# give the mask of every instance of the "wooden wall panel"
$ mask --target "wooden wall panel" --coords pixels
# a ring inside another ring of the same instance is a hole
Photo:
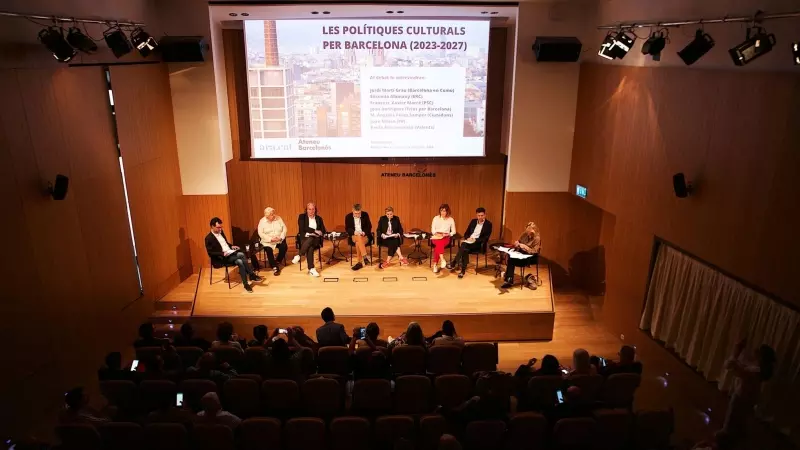
[[[186,236],[189,243],[191,262],[194,272],[199,272],[199,267],[208,267],[210,262],[205,249],[205,237],[210,230],[210,218],[217,217],[222,218],[224,231],[230,240],[231,232],[231,226],[229,204],[227,195],[184,195],[182,199],[187,228]]]
[[[464,160],[430,159],[391,161],[386,163],[358,160],[334,161],[285,161],[277,162],[249,160],[250,144],[243,35],[242,30],[224,30],[223,37],[226,52],[226,68],[234,159],[227,163],[230,207],[234,238],[239,245],[253,238],[256,225],[266,206],[274,206],[286,222],[292,235],[296,233],[296,219],[308,201],[316,202],[328,228],[343,227],[345,215],[351,211],[352,204],[358,202],[374,217],[381,216],[386,206],[392,205],[406,228],[428,228],[441,203],[450,203],[459,231],[463,233],[477,206],[485,206],[491,220],[497,225],[501,224],[505,160],[500,150],[504,89],[505,51],[496,51],[490,59],[488,79],[486,157]],[[491,29],[490,46],[505,49],[507,34],[505,29]],[[418,172],[436,173],[436,178],[381,177],[384,172]],[[499,225],[494,237],[499,235]]]
[[[148,298],[159,299],[192,273],[191,256],[183,205],[176,143],[167,69],[165,65],[141,65],[137,66],[116,66],[111,68],[111,77],[114,94],[120,147],[124,163],[139,262],[145,294]]]
[[[54,415],[62,405],[61,396],[66,388],[96,380],[95,368],[105,353],[120,346],[134,334],[118,333],[119,329],[135,330],[135,324],[145,316],[141,310],[128,307],[139,295],[119,166],[103,71],[100,67],[62,68],[0,70],[0,97],[4,100],[0,113],[0,202],[7,231],[13,234],[13,247],[0,264],[0,270],[9,277],[0,294],[0,338],[7,342],[24,342],[24,345],[8,347],[0,380],[0,394],[4,399],[4,406],[0,412],[0,433],[22,435],[48,416]],[[58,172],[70,177],[68,196],[62,201],[53,201],[44,191],[45,181],[52,180]],[[103,336],[101,345],[86,345],[98,341],[97,336]]]

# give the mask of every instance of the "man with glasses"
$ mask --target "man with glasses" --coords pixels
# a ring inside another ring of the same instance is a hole
[[[240,251],[240,247],[232,245],[228,242],[223,230],[222,221],[219,217],[213,217],[210,222],[211,231],[205,238],[205,245],[207,252],[213,263],[238,266],[244,288],[248,292],[254,291],[247,280],[248,275],[251,281],[258,282],[263,280],[257,275],[247,263],[246,257],[244,253]]]

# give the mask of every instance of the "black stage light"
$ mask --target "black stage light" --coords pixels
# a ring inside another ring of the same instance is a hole
[[[98,49],[98,47],[94,41],[83,33],[81,30],[75,27],[71,27],[68,32],[67,41],[71,46],[80,51],[87,54],[95,53]]]
[[[131,34],[131,41],[136,48],[143,57],[147,57],[158,45],[155,39],[142,29],[137,27]]]
[[[653,32],[643,45],[641,50],[644,55],[651,55],[653,60],[660,61],[661,53],[666,45],[666,39],[662,32]]]
[[[130,43],[121,29],[117,28],[110,28],[104,32],[104,38],[108,46],[116,57],[119,58],[130,52],[132,48]]]
[[[634,35],[630,34],[623,30],[620,30],[613,38],[614,44],[608,51],[609,55],[616,59],[623,59],[628,54],[634,43],[636,38]]]
[[[601,45],[599,50],[598,55],[609,60],[613,60],[614,58],[609,52],[614,44],[614,40],[610,33],[605,36],[604,40]]]
[[[683,60],[686,65],[690,65],[694,63],[714,47],[715,43],[712,37],[699,28],[696,32],[695,37],[688,45],[678,52],[678,56]]]
[[[735,65],[740,66],[746,65],[761,56],[771,51],[776,42],[774,34],[767,34],[765,29],[761,27],[747,28],[746,40],[728,51]]]
[[[38,35],[39,40],[53,55],[58,62],[69,62],[78,52],[68,43],[63,34],[63,29],[51,27],[41,30]]]
[[[792,44],[793,60],[794,64],[796,65],[800,65],[800,42],[795,42]]]

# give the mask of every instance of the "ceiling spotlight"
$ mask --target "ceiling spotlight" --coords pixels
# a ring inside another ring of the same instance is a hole
[[[63,29],[59,28],[50,27],[40,31],[38,38],[41,43],[51,52],[57,61],[62,62],[69,62],[78,52],[68,43],[63,34]]]
[[[623,30],[621,30],[615,35],[607,34],[600,48],[598,55],[607,59],[622,59],[627,55],[636,39],[634,35],[630,34]]]
[[[793,60],[794,64],[796,65],[800,65],[800,42],[795,42],[792,44]]]
[[[124,33],[118,28],[110,28],[104,32],[104,38],[106,43],[111,50],[115,57],[119,58],[130,52],[132,48],[130,43]]]
[[[690,65],[694,63],[698,60],[714,47],[715,43],[712,37],[699,28],[696,32],[695,37],[689,44],[677,53],[679,57],[683,60],[686,65]]]
[[[662,51],[665,47],[666,43],[666,39],[663,32],[653,32],[645,42],[642,46],[641,52],[645,55],[651,55],[654,61],[660,61]]]
[[[155,39],[142,29],[137,27],[130,35],[133,46],[137,48],[142,57],[147,57],[158,45]]]
[[[74,48],[84,53],[89,54],[95,53],[98,49],[98,47],[94,41],[83,33],[81,30],[76,27],[72,27],[68,30],[68,34],[66,38],[67,42]]]
[[[767,34],[765,29],[761,27],[747,28],[746,40],[728,51],[735,65],[740,66],[746,65],[761,56],[771,51],[776,42],[774,34]],[[755,30],[755,34],[751,33]]]
[[[601,45],[599,50],[598,55],[609,60],[613,60],[615,58],[608,51],[614,46],[614,40],[610,33],[605,36],[604,40]]]

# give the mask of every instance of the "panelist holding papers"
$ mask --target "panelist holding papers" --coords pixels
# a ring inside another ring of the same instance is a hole
[[[386,247],[388,251],[386,260],[379,262],[378,268],[382,269],[386,267],[390,264],[392,257],[396,254],[398,257],[401,265],[408,265],[408,260],[403,256],[400,248],[402,241],[403,229],[399,217],[394,215],[394,209],[390,206],[385,207],[385,215],[380,218],[377,226],[378,240],[378,245]]]
[[[517,241],[514,242],[514,248],[508,251],[509,256],[503,284],[502,287],[506,289],[513,286],[514,274],[517,267],[527,266],[527,256],[538,254],[540,250],[540,236],[538,226],[533,222],[529,222],[526,226],[525,230]]]
[[[299,236],[302,236],[299,253],[293,258],[292,263],[297,264],[303,254],[306,257],[308,266],[308,274],[315,277],[319,277],[319,274],[315,268],[314,261],[314,251],[322,246],[322,237],[326,232],[325,226],[322,217],[317,215],[317,208],[314,202],[309,202],[306,206],[306,212],[299,215],[298,220],[298,226]]]

